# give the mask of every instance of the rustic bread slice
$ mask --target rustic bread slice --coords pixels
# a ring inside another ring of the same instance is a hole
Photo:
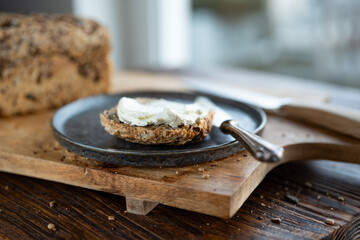
[[[112,135],[114,135],[127,141],[147,145],[155,144],[178,145],[183,145],[189,142],[196,142],[201,140],[207,136],[211,131],[214,112],[210,111],[208,115],[202,119],[197,119],[194,124],[181,126],[174,128],[167,125],[162,125],[156,126],[152,125],[146,126],[132,126],[119,121],[116,108],[115,106],[114,108],[107,110],[100,114],[101,123],[105,130]]]

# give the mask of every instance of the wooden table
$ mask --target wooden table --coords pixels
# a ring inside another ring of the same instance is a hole
[[[46,238],[93,239],[116,238],[143,239],[258,239],[342,239],[359,231],[360,213],[360,165],[322,161],[308,161],[299,163],[292,163],[281,166],[272,171],[252,194],[233,218],[227,220],[165,206],[159,205],[146,216],[136,215],[126,212],[125,198],[114,195],[46,181],[4,173],[0,173],[0,239]],[[165,75],[131,72],[118,74],[114,82],[113,91],[123,90],[146,89],[177,89],[185,87],[176,78]],[[298,197],[300,203],[294,204],[285,199],[287,193]],[[335,225],[324,224],[323,218],[335,219]],[[270,220],[275,216],[283,219],[280,225]]]

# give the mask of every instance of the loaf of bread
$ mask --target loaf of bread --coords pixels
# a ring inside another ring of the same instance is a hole
[[[0,116],[8,116],[16,114],[23,114],[40,110],[58,107],[73,100],[87,96],[106,92],[108,90],[111,71],[111,65],[109,60],[110,42],[110,36],[106,29],[94,21],[69,15],[57,14],[53,15],[49,14],[24,15],[20,14],[0,13]]]

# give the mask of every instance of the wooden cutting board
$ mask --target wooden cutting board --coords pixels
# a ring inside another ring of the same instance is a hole
[[[154,168],[114,167],[92,160],[81,157],[68,151],[59,145],[53,137],[50,122],[54,111],[26,116],[0,120],[0,171],[44,179],[96,190],[108,192],[126,197],[128,211],[139,214],[145,214],[159,203],[224,218],[229,218],[233,216],[251,193],[259,184],[269,171],[278,165],[258,162],[245,151],[227,158],[202,164],[177,168]],[[282,163],[305,159],[332,159],[342,161],[359,162],[360,150],[360,141],[352,138],[335,134],[330,131],[291,120],[275,116],[269,116],[268,123],[263,133],[263,137],[272,142],[285,147],[285,159]]]

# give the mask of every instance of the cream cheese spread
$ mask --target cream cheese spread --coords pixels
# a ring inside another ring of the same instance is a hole
[[[163,99],[152,99],[147,101],[143,101],[140,99],[124,97],[119,100],[117,108],[117,114],[120,121],[133,126],[142,126],[153,125],[157,126],[163,124],[169,125],[174,128],[183,125],[194,124],[198,118],[205,118],[213,108],[212,102],[208,99],[204,97],[197,97],[194,102],[189,104],[186,104],[170,101]]]

